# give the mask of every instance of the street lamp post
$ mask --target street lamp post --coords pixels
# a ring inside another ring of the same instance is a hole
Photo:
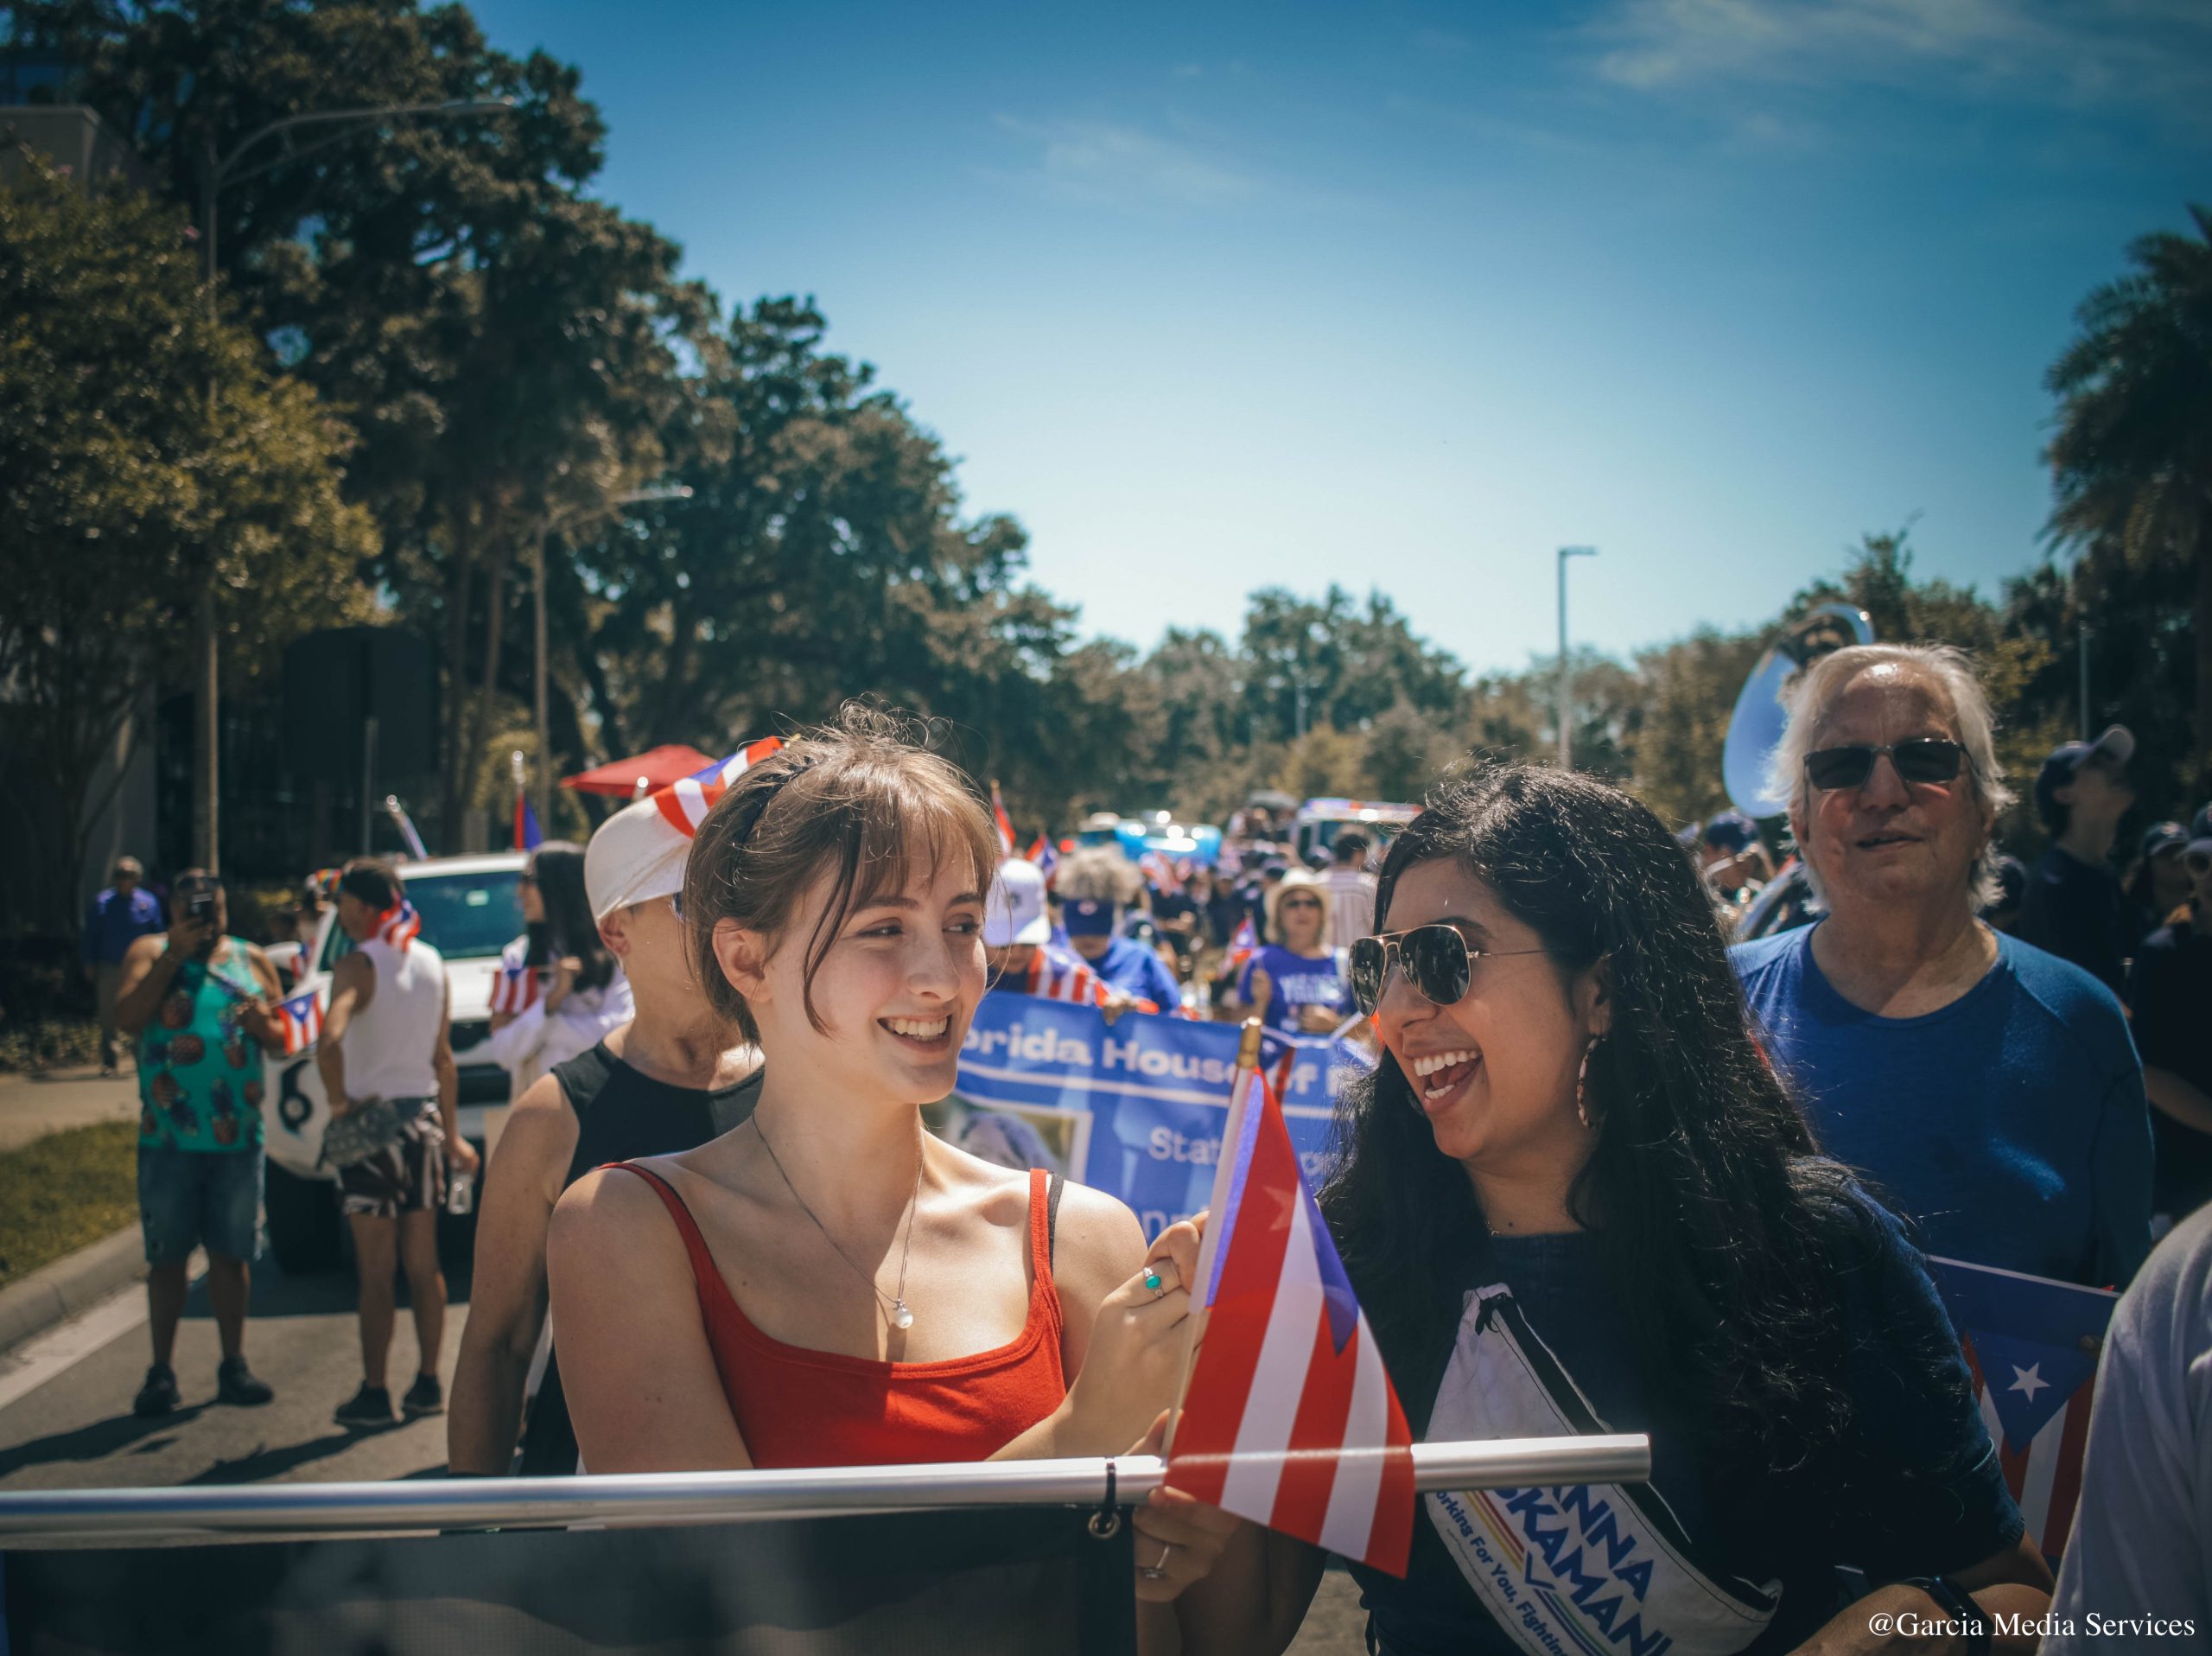
[[[541,524],[534,538],[533,558],[534,659],[533,679],[534,726],[537,745],[536,807],[541,824],[550,820],[551,774],[549,705],[549,636],[545,550],[548,538],[557,528],[565,532],[632,505],[691,498],[694,490],[683,485],[658,485],[626,492],[590,512],[564,520],[557,514]]]
[[[200,179],[200,244],[209,321],[218,319],[217,264],[217,208],[223,185],[261,175],[301,156],[394,118],[426,118],[512,111],[514,99],[501,98],[450,100],[434,104],[382,105],[309,112],[279,118],[257,128],[219,159],[212,140],[206,146]],[[212,872],[218,869],[219,816],[218,781],[219,659],[213,567],[195,608],[195,661],[193,673],[196,785],[194,811],[194,854],[196,863]],[[250,150],[276,134],[301,127],[334,124],[340,129],[302,150],[288,151],[244,171],[234,171]],[[213,420],[214,386],[211,378],[208,408]]]
[[[1567,560],[1574,557],[1595,557],[1599,550],[1593,546],[1560,546],[1557,551],[1559,676],[1558,696],[1558,764],[1563,769],[1571,767],[1571,729],[1570,717],[1572,677],[1568,652],[1567,599]]]

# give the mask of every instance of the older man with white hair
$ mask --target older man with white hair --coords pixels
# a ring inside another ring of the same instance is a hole
[[[1991,710],[1967,656],[1949,647],[1882,644],[1843,648],[1815,662],[1789,692],[1789,722],[1773,762],[1801,853],[1829,913],[1818,925],[1738,946],[1733,960],[1766,1052],[1795,1087],[1824,1150],[1866,1172],[1885,1201],[1913,1223],[1925,1252],[2044,1277],[2099,1285],[2126,1283],[2149,1250],[2152,1143],[2141,1069],[2119,1002],[2086,971],[1992,930],[1976,918],[1993,876],[1993,825],[2011,797],[1993,752]]]

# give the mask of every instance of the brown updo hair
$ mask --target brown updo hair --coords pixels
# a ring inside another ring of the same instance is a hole
[[[725,975],[715,950],[715,933],[725,920],[769,939],[771,949],[779,948],[802,901],[826,869],[833,876],[828,902],[805,946],[804,1004],[810,1024],[827,1033],[811,1000],[811,983],[842,926],[856,909],[906,889],[921,858],[932,869],[951,864],[969,870],[979,899],[987,893],[1001,855],[995,828],[976,784],[931,747],[931,731],[922,721],[850,701],[830,723],[802,731],[780,751],[747,770],[710,810],[688,855],[683,894],[683,914],[699,979],[715,1010],[753,1041],[760,1030],[743,997]]]

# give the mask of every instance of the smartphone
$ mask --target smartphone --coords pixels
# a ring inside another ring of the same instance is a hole
[[[213,891],[203,891],[194,895],[188,899],[185,907],[187,917],[195,924],[212,924],[215,919],[218,896]]]

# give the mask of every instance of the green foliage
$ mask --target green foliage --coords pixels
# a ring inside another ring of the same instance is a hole
[[[0,681],[8,683],[10,732],[34,774],[52,780],[22,803],[38,835],[39,868],[76,867],[84,821],[102,802],[84,799],[84,781],[113,748],[130,714],[182,670],[195,604],[211,590],[232,672],[251,678],[300,631],[365,613],[359,568],[378,548],[368,514],[340,499],[348,434],[305,385],[270,371],[249,334],[211,317],[180,215],[136,195],[89,194],[35,162],[0,196]],[[67,924],[68,882],[42,880],[23,907]]]
[[[2196,237],[2161,232],[2141,238],[2129,249],[2132,273],[2091,293],[2077,314],[2082,333],[2050,370],[2049,386],[2061,400],[2057,430],[2048,450],[2058,498],[2050,525],[2056,539],[2080,551],[2082,596],[2111,599],[2132,589],[2152,587],[2159,612],[2177,619],[2185,608],[2193,616],[2194,651],[2175,686],[2194,708],[2193,782],[2212,788],[2212,208],[2190,207]],[[2165,640],[2152,647],[2168,655]]]

